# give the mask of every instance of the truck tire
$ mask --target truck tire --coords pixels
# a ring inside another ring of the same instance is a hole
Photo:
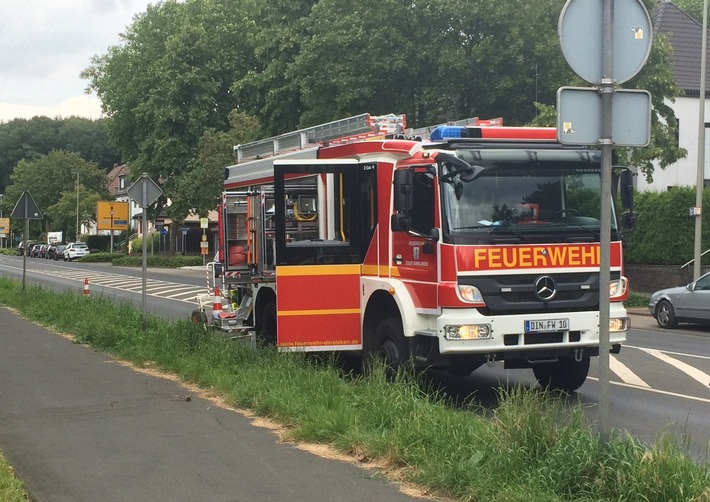
[[[269,300],[262,311],[256,328],[256,340],[258,345],[264,347],[275,347],[277,343],[277,329],[276,308],[274,300]]]
[[[577,362],[573,358],[563,357],[556,362],[536,365],[532,367],[534,375],[542,388],[552,390],[562,391],[568,393],[576,391],[585,381],[589,371],[590,357],[583,357],[581,361]]]
[[[377,361],[381,362],[385,367],[387,379],[394,379],[402,365],[410,358],[408,346],[406,339],[404,336],[401,321],[399,318],[392,317],[381,320],[375,328],[374,333],[373,342],[370,349],[363,354],[363,371],[366,375],[372,371],[373,364],[378,364]]]

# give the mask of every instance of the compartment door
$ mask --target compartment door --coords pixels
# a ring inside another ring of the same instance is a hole
[[[333,350],[356,350],[362,348],[361,330],[360,285],[361,266],[357,264],[333,264],[335,265],[281,266],[276,267],[277,319],[278,346],[282,350],[326,351]]]

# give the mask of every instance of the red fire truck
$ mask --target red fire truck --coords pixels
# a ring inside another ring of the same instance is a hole
[[[392,370],[408,359],[418,367],[435,367],[466,375],[485,363],[503,361],[506,368],[531,368],[542,386],[572,391],[586,381],[591,357],[598,356],[600,339],[599,277],[600,257],[600,153],[596,150],[560,145],[552,128],[503,127],[498,121],[469,120],[416,131],[407,130],[404,115],[373,116],[366,114],[234,147],[238,163],[227,167],[220,210],[219,245],[222,310],[204,305],[194,316],[224,330],[251,333],[260,344],[275,345],[282,351],[347,351],[382,358]],[[611,229],[610,340],[612,352],[619,352],[630,323],[622,302],[628,297],[628,282],[623,275],[620,221],[632,223],[631,172],[620,168],[615,175]],[[620,190],[625,212],[616,209],[616,192]]]

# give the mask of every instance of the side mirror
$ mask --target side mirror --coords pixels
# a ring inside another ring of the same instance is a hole
[[[394,232],[406,232],[410,230],[411,226],[411,221],[408,215],[399,213],[391,215],[391,230]]]
[[[412,191],[412,173],[408,168],[394,171],[393,191],[394,197],[394,209],[401,213],[409,211],[412,207],[411,193]]]
[[[635,226],[636,222],[636,218],[634,213],[630,211],[627,211],[623,213],[622,218],[622,223],[623,227],[629,230],[632,230]]]
[[[623,207],[633,213],[633,174],[630,170],[626,169],[621,172],[620,181],[620,188],[622,204]]]

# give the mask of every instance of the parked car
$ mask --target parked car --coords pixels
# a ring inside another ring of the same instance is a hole
[[[89,248],[85,243],[81,242],[75,242],[67,244],[63,252],[63,257],[65,261],[71,261],[76,258],[80,258],[89,254],[90,254]]]
[[[28,256],[34,258],[39,257],[40,250],[42,246],[42,244],[34,244],[31,248]]]
[[[652,294],[648,307],[650,312],[656,320],[659,326],[663,328],[675,328],[679,322],[700,323],[710,323],[710,272],[685,286],[663,289]]]
[[[37,257],[41,258],[45,258],[49,245],[47,244],[42,244],[39,249]]]
[[[32,241],[21,241],[17,247],[16,251],[16,255],[21,257],[23,253],[28,253],[29,256],[29,252],[34,244]]]
[[[55,261],[59,259],[63,259],[63,252],[66,246],[61,244],[54,244],[49,246],[45,255],[45,258],[50,259],[54,259]]]

